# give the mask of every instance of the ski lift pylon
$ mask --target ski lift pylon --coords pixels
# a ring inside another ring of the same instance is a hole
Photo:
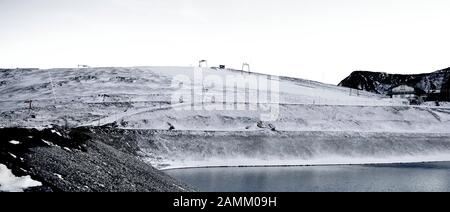
[[[243,63],[242,66],[242,70],[243,72],[247,72],[250,73],[251,72],[250,68],[250,64],[248,63]]]
[[[208,61],[206,60],[200,60],[199,63],[199,68],[207,68],[208,66]]]

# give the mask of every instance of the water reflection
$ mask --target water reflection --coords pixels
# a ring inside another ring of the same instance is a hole
[[[341,191],[343,192],[362,191],[402,191],[406,192],[413,191],[450,191],[450,162],[441,162],[437,163],[411,164],[379,165],[351,166],[328,166],[306,167],[263,167],[241,168],[214,168],[192,169],[168,170],[167,173],[191,185],[201,191],[214,192],[301,192]]]

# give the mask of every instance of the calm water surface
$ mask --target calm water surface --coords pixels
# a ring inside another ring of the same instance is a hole
[[[435,163],[411,164],[376,165],[344,166],[289,167],[263,167],[241,168],[207,168],[189,169],[169,170],[165,172],[170,175],[190,185],[200,191],[211,192],[311,192],[334,191],[350,192],[369,191],[401,191],[405,192],[420,191],[450,191],[450,162],[439,162]]]

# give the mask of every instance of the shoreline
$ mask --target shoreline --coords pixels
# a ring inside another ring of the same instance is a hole
[[[444,160],[440,161],[430,161],[408,162],[401,162],[387,163],[389,162],[384,163],[380,162],[381,163],[359,163],[337,164],[321,164],[299,165],[240,165],[232,166],[234,165],[228,166],[201,166],[183,167],[179,167],[158,169],[158,170],[163,172],[167,171],[178,170],[188,170],[203,169],[226,168],[278,168],[301,167],[336,167],[340,166],[344,167],[349,166],[366,166],[389,165],[405,165],[409,164],[411,165],[420,164],[424,164],[441,163],[450,162],[450,160]]]

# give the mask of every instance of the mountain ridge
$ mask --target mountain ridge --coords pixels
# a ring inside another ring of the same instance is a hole
[[[449,100],[448,89],[449,91],[450,68],[444,69],[429,73],[415,74],[391,74],[383,72],[361,71],[354,71],[346,78],[339,83],[338,86],[347,87],[366,91],[378,94],[387,95],[393,87],[396,87],[402,85],[406,85],[423,91],[426,93],[439,93],[438,100]]]

